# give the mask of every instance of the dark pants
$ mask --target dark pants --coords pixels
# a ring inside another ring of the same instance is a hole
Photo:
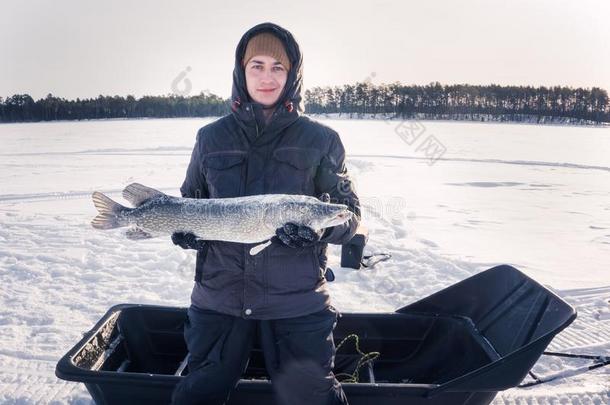
[[[176,405],[199,404],[211,405],[224,404],[246,368],[254,339],[258,335],[264,355],[266,367],[271,378],[278,405],[330,405],[347,404],[347,400],[339,382],[335,378],[333,372],[335,349],[332,332],[336,324],[337,314],[334,309],[330,308],[302,317],[262,321],[239,318],[191,306],[188,311],[184,334],[190,356],[188,364],[189,373],[176,387],[173,394],[172,403]]]

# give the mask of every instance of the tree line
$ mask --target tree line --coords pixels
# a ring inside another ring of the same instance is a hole
[[[590,88],[513,86],[455,84],[457,85],[443,85],[437,82],[423,86],[413,85],[406,86],[399,83],[375,85],[368,82],[363,82],[353,85],[345,85],[341,87],[315,87],[305,92],[309,113],[388,114],[406,119],[421,113],[432,118],[441,116],[485,114],[518,117],[526,115],[568,118],[598,122],[610,122],[610,104],[607,91],[596,87]]]
[[[506,117],[510,120],[518,120],[524,116],[553,117],[588,121],[597,123],[610,122],[610,103],[607,91],[596,87],[591,88],[478,85],[459,84],[453,85],[443,85],[437,82],[422,86],[396,83],[375,85],[369,82],[361,82],[356,84],[330,87],[315,87],[305,91],[305,102],[306,112],[312,114],[346,114],[358,116],[364,114],[383,114],[404,119],[411,118],[422,114],[429,118],[451,118],[457,116],[468,116],[472,119],[481,114]],[[50,95],[35,101],[29,94],[17,94],[4,99],[0,96],[0,122],[10,122],[150,117],[160,118],[221,116],[230,112],[230,100],[208,93],[201,93],[193,96],[144,96],[137,99],[133,96],[99,96],[95,98],[69,100]]]
[[[69,100],[49,94],[44,98],[35,101],[29,94],[19,94],[9,97],[4,100],[0,97],[0,121],[9,122],[68,120],[120,118],[162,118],[185,117],[219,116],[227,113],[227,101],[213,94],[199,93],[201,94],[188,97],[174,95],[164,96],[144,96],[137,99],[130,94],[126,97],[118,96],[105,96],[101,95],[96,98]]]

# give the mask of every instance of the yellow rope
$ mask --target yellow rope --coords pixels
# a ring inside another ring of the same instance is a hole
[[[356,366],[355,370],[353,374],[345,373],[340,373],[335,375],[336,378],[342,382],[353,383],[359,382],[359,374],[360,370],[364,365],[373,361],[380,356],[380,352],[372,352],[366,353],[362,352],[359,346],[359,337],[355,334],[350,334],[343,339],[336,348],[337,353],[344,343],[351,339],[353,339],[355,343],[355,348],[358,354],[362,355]]]

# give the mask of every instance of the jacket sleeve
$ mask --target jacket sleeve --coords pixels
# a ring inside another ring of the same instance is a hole
[[[209,198],[209,192],[202,168],[202,148],[203,128],[198,131],[196,141],[187,170],[185,179],[180,189],[182,197],[187,198]]]
[[[338,203],[347,205],[349,210],[354,214],[348,222],[326,229],[320,240],[322,242],[336,244],[343,244],[349,241],[355,233],[361,220],[360,204],[353,184],[345,166],[345,150],[337,132],[331,131],[331,139],[328,151],[322,158],[316,174],[315,183],[316,191],[318,196],[324,193],[329,193],[332,203]]]

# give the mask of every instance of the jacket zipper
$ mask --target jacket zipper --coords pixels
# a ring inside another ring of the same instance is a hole
[[[245,268],[242,275],[243,290],[242,293],[242,303],[243,301],[242,312],[244,307],[246,307],[246,294],[247,284],[246,269],[248,266],[248,260],[250,257],[249,253],[249,249],[246,244],[244,247],[245,256],[244,261]],[[255,123],[256,133],[256,139],[260,138],[259,137],[259,133],[258,122],[257,122],[253,107],[250,107],[250,112]],[[245,175],[242,193],[244,192],[247,184],[248,172],[248,162],[246,159],[245,170]],[[253,271],[256,271],[254,258],[251,265],[254,267]]]

